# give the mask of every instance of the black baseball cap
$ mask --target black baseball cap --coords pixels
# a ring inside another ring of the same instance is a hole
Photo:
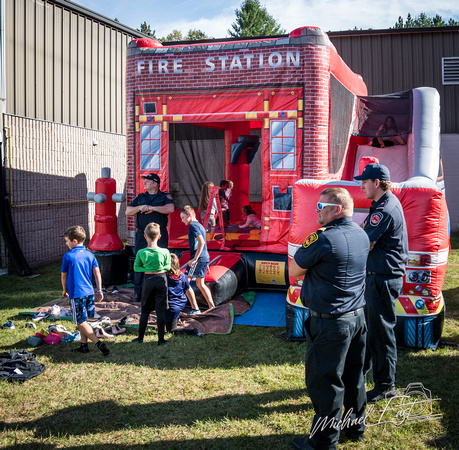
[[[153,173],[149,173],[151,174],[144,176],[142,176],[140,177],[146,180],[150,180],[155,182],[159,184],[160,184],[160,178],[157,174]]]
[[[390,181],[390,173],[388,168],[384,165],[375,163],[370,164],[366,165],[361,175],[355,176],[354,175],[354,179],[358,180],[375,179]]]

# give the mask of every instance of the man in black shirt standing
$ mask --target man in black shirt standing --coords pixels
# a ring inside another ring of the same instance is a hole
[[[149,175],[140,177],[145,180],[144,185],[145,192],[140,194],[130,203],[125,212],[126,216],[136,216],[135,254],[139,250],[146,247],[147,243],[144,236],[145,227],[151,222],[159,223],[161,236],[158,242],[158,246],[164,248],[168,248],[168,233],[167,229],[168,221],[168,215],[175,211],[174,203],[171,195],[167,192],[163,192],[159,190],[160,184],[160,177],[154,173],[150,173]],[[140,301],[143,277],[143,272],[136,272],[134,276],[134,302]]]
[[[366,404],[365,381],[363,372],[366,337],[366,325],[364,316],[366,263],[370,245],[366,233],[352,220],[353,199],[345,188],[329,188],[322,191],[317,205],[318,223],[323,227],[308,236],[290,263],[289,275],[296,278],[305,275],[300,295],[303,305],[310,309],[305,324],[307,343],[305,362],[306,383],[315,413],[309,438],[293,438],[292,447],[299,449],[336,449],[341,429],[349,439],[362,440],[365,428],[365,410]]]
[[[367,263],[367,273],[365,297],[366,301],[366,318],[368,327],[367,350],[365,366],[365,372],[373,366],[373,378],[375,387],[367,393],[367,402],[372,403],[396,395],[395,382],[397,355],[395,332],[396,319],[395,308],[396,301],[403,288],[403,278],[408,257],[408,243],[407,230],[402,207],[398,199],[390,190],[391,185],[389,169],[385,165],[372,163],[367,165],[361,175],[353,178],[362,181],[362,189],[367,199],[373,200],[368,215],[364,221],[363,226],[370,240],[370,251]]]

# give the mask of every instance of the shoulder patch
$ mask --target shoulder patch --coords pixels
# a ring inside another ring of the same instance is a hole
[[[172,194],[166,193],[166,197],[171,200],[173,200],[172,196],[170,195]]]
[[[372,214],[369,221],[371,225],[372,226],[376,226],[379,224],[383,217],[383,214],[379,212],[377,212]]]
[[[308,247],[316,241],[318,240],[318,234],[315,232],[313,232],[306,238],[303,244],[303,248],[307,248]]]

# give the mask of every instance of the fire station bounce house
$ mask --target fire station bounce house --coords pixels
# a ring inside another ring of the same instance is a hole
[[[361,223],[370,204],[353,178],[367,163],[379,161],[390,168],[395,193],[402,203],[408,228],[410,257],[404,282],[404,291],[397,304],[399,345],[417,348],[434,348],[440,339],[444,317],[444,304],[441,289],[444,279],[449,245],[447,209],[442,186],[439,150],[439,95],[435,89],[421,88],[385,96],[369,97],[363,80],[346,66],[324,32],[314,26],[293,30],[288,36],[236,41],[232,40],[164,46],[152,39],[136,39],[129,44],[127,62],[128,202],[144,189],[141,176],[154,171],[161,177],[161,190],[171,192],[178,210],[169,216],[169,248],[181,254],[182,265],[189,260],[187,232],[179,217],[179,209],[187,203],[197,208],[202,184],[210,179],[217,187],[221,179],[232,180],[234,184],[230,206],[231,224],[218,230],[214,240],[208,243],[211,259],[206,281],[218,305],[240,291],[250,289],[282,289],[287,292],[287,333],[291,339],[303,339],[303,322],[308,312],[299,299],[302,279],[288,279],[288,262],[307,235],[318,228],[315,206],[321,190],[327,185],[343,186],[351,192],[355,202],[355,220]],[[404,144],[377,149],[369,144],[388,114],[394,118]],[[242,206],[250,204],[262,219],[261,230],[239,228]],[[130,243],[134,242],[134,219],[128,218]]]

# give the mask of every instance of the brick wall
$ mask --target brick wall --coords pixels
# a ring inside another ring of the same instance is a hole
[[[67,227],[78,224],[85,227],[89,239],[94,232],[94,222],[95,204],[85,200],[87,192],[95,190],[95,180],[101,176],[101,168],[111,167],[111,177],[117,181],[117,193],[125,193],[126,161],[125,136],[82,128],[10,115],[5,115],[5,126],[10,128],[11,136],[11,157],[8,147],[5,148],[7,187],[12,199],[12,216],[17,237],[25,257],[31,267],[37,267],[60,259],[67,249],[64,244],[63,233]],[[126,239],[126,229],[125,204],[117,204],[118,222],[118,231],[122,239]]]

